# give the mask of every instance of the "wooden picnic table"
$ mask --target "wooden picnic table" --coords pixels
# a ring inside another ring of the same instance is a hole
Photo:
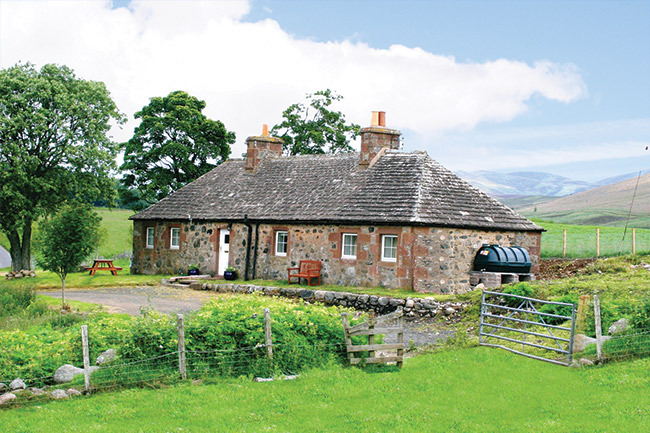
[[[92,267],[87,267],[86,270],[89,270],[91,276],[94,276],[96,271],[101,270],[109,271],[115,276],[117,276],[117,271],[122,270],[122,267],[117,267],[113,264],[113,260],[107,259],[95,259]]]

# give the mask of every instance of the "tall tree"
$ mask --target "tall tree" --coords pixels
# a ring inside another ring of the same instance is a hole
[[[37,237],[37,263],[45,270],[52,271],[60,277],[62,285],[62,303],[65,308],[65,285],[67,274],[74,271],[99,245],[102,238],[102,231],[100,227],[101,217],[89,206],[77,203],[64,206],[55,216],[43,220],[39,226],[39,233]]]
[[[344,98],[329,89],[305,95],[310,104],[297,103],[290,106],[283,112],[283,121],[272,128],[271,133],[284,140],[284,153],[289,155],[306,154],[341,153],[354,151],[349,143],[357,137],[361,126],[351,123],[346,123],[344,115],[339,111],[331,111],[329,107],[335,102]]]
[[[32,223],[40,217],[54,211],[71,197],[88,201],[99,199],[114,200],[115,190],[110,174],[115,167],[115,158],[120,147],[107,136],[112,122],[122,123],[124,119],[112,99],[104,83],[79,79],[69,67],[49,64],[38,70],[31,64],[18,64],[0,71],[0,228],[8,237],[13,270],[31,269],[31,245]]]
[[[123,180],[127,188],[138,188],[140,195],[139,200],[152,204],[196,179],[227,159],[230,154],[230,145],[235,142],[235,133],[227,130],[222,122],[209,119],[201,112],[206,106],[205,102],[182,91],[175,91],[164,97],[154,97],[148,105],[134,115],[136,119],[142,119],[141,124],[135,129],[133,137],[126,144],[124,163],[121,168],[125,173]],[[134,207],[143,208],[134,203]]]

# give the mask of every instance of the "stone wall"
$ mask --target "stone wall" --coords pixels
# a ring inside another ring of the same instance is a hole
[[[219,229],[227,227],[227,225],[213,222],[149,221],[135,220],[133,230],[133,254],[131,268],[131,273],[138,274],[186,274],[190,264],[195,264],[199,266],[200,273],[211,274],[216,273]],[[170,232],[172,227],[180,227],[180,249],[170,249]],[[146,233],[148,227],[154,227],[154,248],[146,248]]]
[[[248,267],[248,278],[281,280],[287,278],[287,268],[298,266],[300,260],[308,259],[321,261],[323,266],[321,274],[323,284],[414,289],[419,292],[440,293],[461,293],[470,289],[470,274],[476,252],[484,243],[508,246],[518,245],[528,249],[532,263],[531,273],[539,272],[540,232],[483,231],[466,229],[419,227],[358,226],[343,227],[335,225],[295,225],[251,224],[251,242]],[[185,274],[190,263],[198,264],[201,273],[216,275],[218,256],[219,230],[228,228],[228,224],[211,222],[156,222],[134,221],[132,273],[154,273]],[[246,275],[246,257],[248,248],[248,226],[236,223],[230,226],[230,250],[229,265],[235,267],[242,278]],[[396,235],[398,240],[396,262],[381,261],[382,235]],[[357,259],[341,258],[341,243],[343,233],[357,233]],[[275,252],[275,233],[280,230],[288,232],[288,250],[286,256],[278,256]],[[170,249],[170,231],[172,227],[180,227],[181,242],[178,250]],[[154,248],[146,248],[146,227],[155,227]],[[253,253],[257,228],[257,258]]]
[[[450,320],[462,319],[462,314],[468,304],[463,302],[443,302],[437,301],[432,298],[396,298],[392,297],[308,289],[302,288],[284,288],[269,286],[264,286],[229,284],[221,284],[198,282],[190,284],[193,290],[210,290],[221,293],[240,293],[251,294],[256,293],[266,296],[278,296],[302,300],[311,303],[320,303],[330,306],[339,306],[353,308],[364,311],[374,311],[379,314],[387,314],[394,311],[398,308],[402,308],[407,317],[444,317]]]
[[[470,289],[469,273],[472,269],[475,254],[483,243],[498,244],[505,246],[519,245],[527,249],[531,257],[533,274],[539,270],[540,232],[481,231],[477,230],[445,228],[363,226],[344,227],[333,225],[316,225],[312,226],[260,224],[258,228],[257,261],[254,276],[252,251],[249,258],[249,278],[274,279],[287,279],[287,267],[296,267],[302,259],[320,260],[323,265],[321,275],[324,284],[352,286],[371,286],[393,288],[412,288],[419,292],[442,293],[461,293]],[[247,236],[248,230],[244,225],[233,224],[230,264],[237,268],[241,276],[244,276]],[[381,261],[381,236],[387,234],[398,235],[397,262]],[[341,259],[341,241],[343,233],[357,233],[357,260]],[[288,249],[286,257],[275,255],[275,233],[280,230],[288,232]],[[252,225],[253,235],[251,239],[254,244],[256,226]]]

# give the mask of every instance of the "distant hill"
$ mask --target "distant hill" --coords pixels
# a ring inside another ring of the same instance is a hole
[[[517,211],[523,215],[540,219],[546,219],[558,222],[578,224],[606,225],[619,226],[625,224],[637,180],[636,176],[626,180],[592,189],[541,203],[536,203]],[[650,228],[650,174],[641,175],[633,207],[630,226]]]
[[[543,172],[519,172],[503,173],[487,171],[468,172],[458,171],[458,175],[465,180],[488,194],[499,197],[537,196],[554,197],[559,197],[590,189],[598,185]]]

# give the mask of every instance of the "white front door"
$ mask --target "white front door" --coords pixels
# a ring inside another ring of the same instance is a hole
[[[221,229],[220,232],[219,245],[218,268],[218,275],[223,275],[225,271],[229,264],[229,252],[230,234],[229,230],[225,229]]]

